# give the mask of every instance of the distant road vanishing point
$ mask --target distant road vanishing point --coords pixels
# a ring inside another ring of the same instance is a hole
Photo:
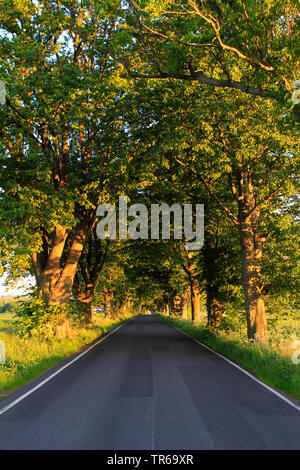
[[[126,323],[67,367],[59,370],[71,360],[65,361],[25,386],[9,397],[0,402],[0,449],[62,449],[157,450],[234,449],[300,449],[300,412],[223,359],[156,317],[157,316],[137,316]],[[54,372],[58,372],[50,380],[46,381]],[[30,391],[44,381],[43,386]]]

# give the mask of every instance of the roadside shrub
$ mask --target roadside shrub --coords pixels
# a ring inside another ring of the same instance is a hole
[[[66,304],[53,306],[47,306],[43,299],[36,297],[32,297],[30,300],[20,301],[15,313],[14,322],[14,326],[17,330],[19,335],[23,337],[34,337],[32,336],[42,337],[46,339],[52,339],[56,334],[56,337],[60,327],[65,324],[69,316],[69,305]]]
[[[227,305],[225,302],[225,310],[222,316],[220,327],[220,330],[228,332],[232,331],[233,332],[240,332],[246,329],[246,322],[244,312],[240,311],[238,311],[235,307],[228,303]]]

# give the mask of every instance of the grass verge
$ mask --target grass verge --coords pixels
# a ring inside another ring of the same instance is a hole
[[[195,325],[188,320],[182,320],[159,315],[161,319],[175,326],[213,349],[223,355],[252,372],[260,379],[272,387],[293,397],[300,401],[300,365],[293,364],[290,357],[283,357],[275,350],[268,346],[257,345],[251,344],[247,341],[239,337],[230,337],[230,334],[220,333],[215,332],[201,325]]]
[[[73,337],[70,339],[61,339],[43,340],[40,338],[22,338],[16,334],[13,328],[10,315],[0,314],[0,340],[5,341],[6,351],[6,363],[0,366],[0,400],[9,395],[21,386],[41,374],[61,361],[78,352],[84,346],[92,342],[113,328],[121,324],[130,318],[129,316],[116,319],[111,319],[100,316],[96,317],[95,324],[91,327],[73,329]]]

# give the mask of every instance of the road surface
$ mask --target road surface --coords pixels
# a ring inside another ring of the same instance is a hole
[[[296,410],[226,361],[154,316],[139,316],[124,325],[111,335],[49,381],[0,416],[0,449],[79,449],[134,450],[257,449],[300,449],[300,412]],[[54,369],[27,385],[13,395],[0,402],[0,410],[25,393],[52,373]],[[54,370],[62,368],[60,363]]]

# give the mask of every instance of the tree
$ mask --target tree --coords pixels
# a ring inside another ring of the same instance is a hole
[[[183,0],[177,1],[163,0],[157,1],[131,0],[123,15],[126,21],[122,22],[123,30],[119,34],[123,36],[130,33],[127,37],[128,41],[124,54],[116,56],[131,77],[165,79],[174,78],[188,82],[194,81],[202,85],[225,88],[232,88],[254,96],[272,97],[282,102],[285,98],[289,99],[293,80],[297,80],[298,66],[297,47],[298,41],[297,35],[298,10],[296,1],[275,1],[258,3],[251,0],[241,1],[207,1]],[[134,54],[134,65],[129,51]]]
[[[2,235],[3,258],[12,273],[28,269],[32,263],[40,294],[49,305],[67,303],[70,298],[74,279],[83,248],[96,222],[95,210],[98,203],[109,198],[115,186],[121,187],[124,177],[118,169],[120,160],[127,152],[120,150],[124,143],[124,133],[117,108],[124,92],[125,81],[118,78],[118,66],[112,62],[107,51],[107,43],[116,20],[116,7],[107,5],[101,6],[94,2],[25,1],[21,4],[10,0],[1,10],[0,23],[2,28],[0,77],[6,82],[8,94],[1,118],[1,217],[4,229]],[[109,179],[113,174],[114,182]]]
[[[295,167],[299,149],[286,117],[280,122],[274,119],[270,102],[268,108],[257,102],[250,104],[240,97],[239,106],[235,115],[226,113],[226,105],[231,106],[223,94],[221,115],[211,109],[211,126],[212,132],[205,142],[201,152],[205,151],[209,139],[212,146],[210,154],[189,164],[191,171],[205,187],[209,195],[214,198],[224,213],[238,229],[241,251],[242,273],[242,281],[245,297],[248,336],[250,340],[266,341],[267,325],[263,293],[263,283],[261,275],[263,252],[263,247],[268,237],[265,220],[275,211],[280,209],[283,199],[293,195],[295,191]],[[224,183],[230,192],[233,202],[225,203],[229,196],[224,194]]]

